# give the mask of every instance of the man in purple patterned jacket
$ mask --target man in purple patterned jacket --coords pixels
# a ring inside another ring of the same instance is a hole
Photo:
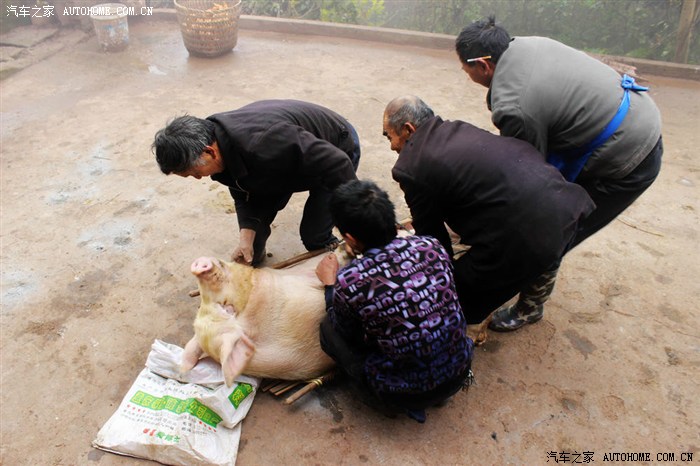
[[[387,194],[372,182],[354,180],[339,186],[332,194],[330,208],[332,217],[347,245],[361,255],[339,271],[336,255],[330,254],[320,262],[316,273],[326,287],[327,316],[321,325],[321,346],[362,389],[375,397],[386,409],[403,411],[418,422],[425,422],[425,408],[441,403],[458,391],[468,382],[473,352],[473,343],[466,333],[466,322],[456,292],[451,261],[446,251],[436,239],[428,236],[397,237],[394,207]]]

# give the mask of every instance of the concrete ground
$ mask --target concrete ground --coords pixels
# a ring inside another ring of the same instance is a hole
[[[467,80],[452,51],[339,38],[242,30],[235,52],[215,59],[191,58],[183,46],[176,21],[130,22],[130,48],[118,54],[102,54],[94,36],[65,48],[1,81],[1,251],[2,279],[0,463],[8,465],[140,465],[148,462],[95,450],[90,443],[115,410],[140,371],[154,338],[184,346],[199,302],[186,294],[196,286],[188,265],[201,254],[227,258],[237,241],[237,225],[226,189],[211,181],[162,176],[149,149],[154,134],[170,117],[184,113],[205,116],[266,98],[293,98],[317,102],[343,113],[358,129],[363,148],[359,177],[373,179],[390,192],[402,218],[409,214],[390,172],[396,157],[381,134],[382,109],[391,98],[404,93],[418,94],[446,119],[462,119],[493,131],[484,102],[485,90]],[[658,181],[621,217],[568,255],[542,322],[511,334],[491,334],[473,362],[477,384],[429,414],[424,426],[406,418],[389,419],[368,409],[342,386],[329,384],[290,407],[266,393],[258,394],[243,426],[238,465],[334,464],[540,464],[566,461],[581,463],[586,456],[599,465],[610,452],[649,452],[652,462],[700,457],[700,320],[698,309],[700,178],[700,82],[647,75],[646,79],[664,118],[665,163]],[[268,250],[270,264],[303,252],[295,230],[303,195],[278,216]]]

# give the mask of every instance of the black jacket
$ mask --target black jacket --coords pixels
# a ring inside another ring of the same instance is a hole
[[[350,124],[337,113],[315,104],[291,100],[266,100],[252,103],[233,111],[211,115],[207,118],[216,124],[215,135],[226,166],[225,172],[215,174],[211,178],[229,187],[235,203],[240,228],[254,228],[257,224],[256,213],[262,210],[279,209],[280,199],[287,199],[291,193],[320,189],[331,190],[346,181],[357,178],[349,156],[354,152],[355,144],[349,132]]]
[[[465,259],[471,262],[470,274],[475,281],[511,281],[538,274],[561,257],[575,234],[578,221],[594,210],[594,203],[580,186],[566,182],[557,169],[546,163],[542,155],[531,145],[519,140],[495,135],[462,121],[444,121],[438,116],[420,126],[406,143],[392,171],[393,178],[400,183],[413,218],[413,224],[417,234],[435,236],[450,253],[452,249],[444,223],[461,236],[461,242],[471,246]]]

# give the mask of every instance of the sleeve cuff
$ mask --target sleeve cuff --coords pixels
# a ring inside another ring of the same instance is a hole
[[[325,298],[326,310],[328,310],[332,307],[334,294],[334,285],[325,285],[324,288],[324,294]]]

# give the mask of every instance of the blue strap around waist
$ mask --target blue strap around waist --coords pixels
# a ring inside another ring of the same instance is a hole
[[[630,102],[629,91],[647,91],[648,87],[640,86],[636,84],[634,78],[625,74],[622,78],[620,86],[625,90],[622,100],[615,115],[604,128],[599,135],[583,147],[572,149],[564,152],[556,153],[550,152],[547,156],[547,162],[555,166],[560,171],[567,181],[573,181],[577,178],[591,154],[614,134],[624,119],[628,111]]]

